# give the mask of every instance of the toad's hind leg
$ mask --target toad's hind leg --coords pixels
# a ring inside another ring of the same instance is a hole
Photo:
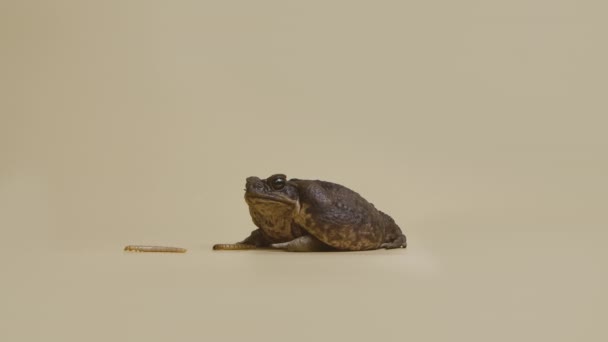
[[[407,246],[407,240],[405,235],[402,234],[396,238],[392,241],[385,243],[384,243],[379,247],[382,248],[388,249],[401,248],[406,248]]]
[[[270,245],[274,248],[280,249],[284,249],[291,252],[306,252],[325,251],[329,251],[334,249],[319,240],[310,235],[306,235],[284,243],[277,243]]]

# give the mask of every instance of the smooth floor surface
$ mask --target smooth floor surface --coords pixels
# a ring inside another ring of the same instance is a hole
[[[443,341],[447,340],[480,341],[604,341],[608,335],[604,329],[607,312],[607,253],[602,241],[564,231],[548,234],[531,231],[510,231],[507,223],[504,236],[482,235],[464,237],[464,229],[431,241],[417,233],[410,234],[410,247],[401,250],[333,253],[291,253],[279,251],[212,251],[209,244],[191,244],[186,254],[125,253],[121,248],[130,241],[117,241],[97,250],[80,245],[62,250],[12,250],[6,257],[3,268],[3,341],[63,340],[70,341],[190,341],[288,340],[293,341],[328,340],[361,341],[390,340]]]

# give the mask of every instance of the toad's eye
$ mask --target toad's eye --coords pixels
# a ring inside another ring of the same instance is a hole
[[[280,190],[284,188],[285,187],[286,179],[281,177],[279,177],[274,179],[270,182],[273,189],[276,190]]]

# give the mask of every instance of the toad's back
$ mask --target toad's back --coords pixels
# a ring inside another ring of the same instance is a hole
[[[302,226],[309,233],[324,243],[337,249],[344,250],[366,250],[379,248],[386,242],[403,236],[400,229],[391,217],[376,209],[374,205],[366,200],[356,192],[338,184],[324,181],[305,181],[295,180],[299,190],[301,210],[295,218],[295,222]]]

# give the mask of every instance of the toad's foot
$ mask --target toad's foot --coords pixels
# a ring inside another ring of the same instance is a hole
[[[388,249],[401,248],[406,248],[407,246],[407,240],[405,235],[402,235],[397,238],[391,242],[385,243],[384,243],[379,247],[382,248]]]
[[[213,250],[245,250],[254,249],[258,248],[254,245],[241,243],[235,243],[233,244],[216,244],[213,246]]]
[[[274,248],[280,249],[284,249],[291,252],[306,252],[323,251],[327,251],[332,250],[332,248],[310,235],[306,235],[284,243],[277,243],[270,245]]]

